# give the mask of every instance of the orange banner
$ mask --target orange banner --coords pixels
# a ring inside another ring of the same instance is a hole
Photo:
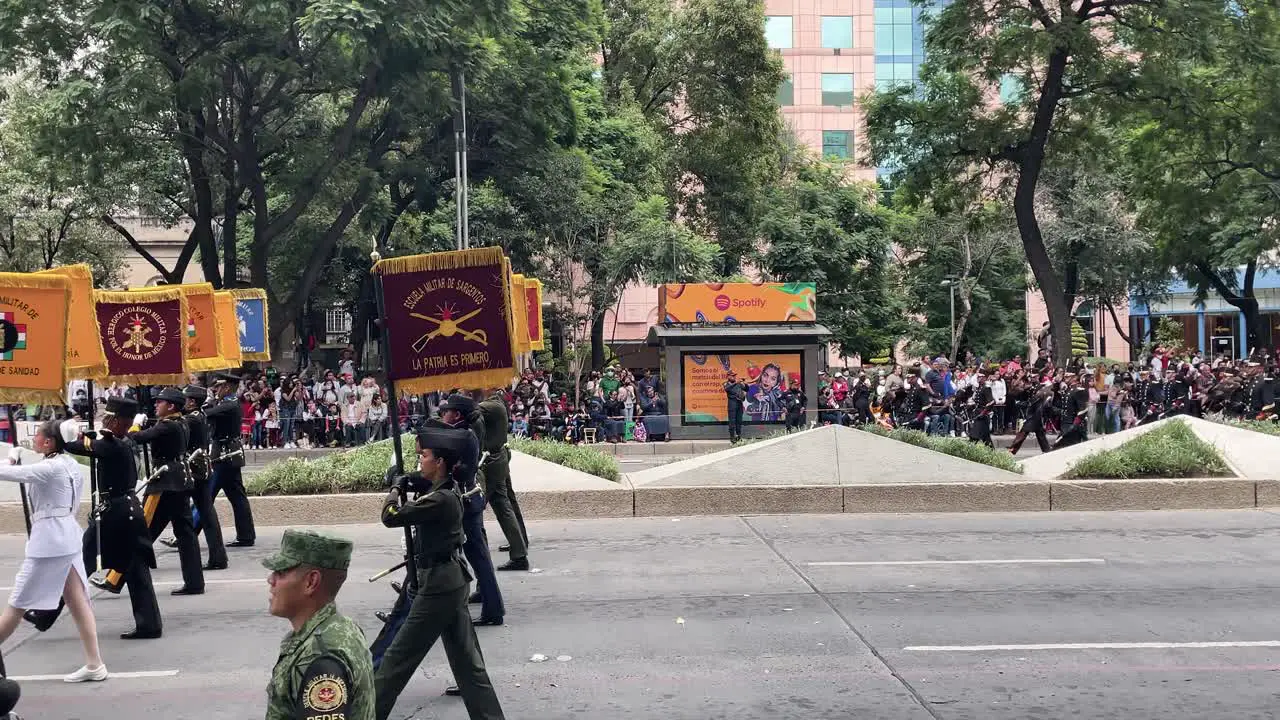
[[[67,371],[69,379],[99,379],[107,376],[108,368],[94,306],[92,271],[88,264],[78,264],[40,271],[45,274],[59,275],[70,279],[72,291],[68,322]]]
[[[816,321],[816,285],[811,283],[691,283],[663,285],[661,289],[659,315],[667,324],[702,323],[810,323]]]
[[[239,368],[243,363],[242,351],[239,343],[238,320],[235,295],[230,291],[222,291],[214,293],[215,314],[217,318],[220,336],[220,344],[226,369]]]
[[[27,273],[0,273],[0,403],[34,403],[57,404],[65,403],[64,396],[68,380],[66,351],[68,339],[67,327],[73,282],[65,276]]]
[[[703,424],[726,423],[728,419],[728,400],[724,386],[730,370],[735,372],[738,380],[748,386],[744,404],[744,420],[753,423],[784,422],[785,408],[781,395],[792,388],[802,388],[802,353],[732,353],[710,354],[686,353],[682,355],[682,387],[684,424]]]

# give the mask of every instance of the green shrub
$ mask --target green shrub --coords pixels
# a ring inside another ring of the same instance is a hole
[[[611,481],[617,482],[621,475],[618,463],[613,456],[587,446],[583,446],[547,440],[534,440],[514,437],[509,440],[511,448],[523,453]]]
[[[292,457],[272,462],[261,471],[247,478],[246,489],[249,495],[292,495],[378,492],[385,489],[384,478],[393,456],[392,442],[388,439],[350,450],[331,453],[318,458],[308,460]],[[510,445],[515,450],[616,482],[620,477],[620,470],[615,458],[593,449],[548,441],[536,441],[512,438]],[[405,449],[407,466],[413,464],[414,435],[403,435],[402,440]]]
[[[1022,468],[1009,453],[961,438],[932,436],[918,430],[901,428],[891,430],[877,425],[863,425],[859,429],[902,442],[974,462],[991,466],[1011,473],[1022,474]]]
[[[1071,466],[1065,477],[1086,479],[1178,478],[1231,476],[1230,470],[1215,448],[1199,438],[1186,424],[1175,420],[1131,440],[1116,448],[1090,454]]]
[[[1271,435],[1280,435],[1280,423],[1273,422],[1268,420],[1261,420],[1221,418],[1216,420],[1222,424]]]

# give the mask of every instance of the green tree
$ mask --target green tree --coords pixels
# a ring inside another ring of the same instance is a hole
[[[1072,321],[1071,328],[1071,353],[1072,357],[1084,357],[1090,355],[1090,348],[1087,335],[1083,328],[1078,321]]]
[[[101,205],[100,192],[81,184],[76,168],[57,155],[44,152],[39,138],[34,135],[36,123],[31,121],[50,111],[49,99],[29,76],[17,76],[0,85],[0,271],[28,272],[82,262],[91,266],[98,287],[115,287],[121,285],[123,266],[120,242],[97,221]]]
[[[771,281],[816,282],[820,321],[834,332],[832,339],[843,354],[870,358],[895,344],[905,330],[904,303],[898,291],[891,248],[893,211],[875,202],[876,190],[873,186],[846,181],[838,168],[812,157],[801,156],[778,185],[770,189],[760,221],[761,236],[767,245],[760,258],[760,267]]]
[[[1140,220],[1155,234],[1155,244],[1163,261],[1177,269],[1196,291],[1198,300],[1214,293],[1243,313],[1250,347],[1259,347],[1267,332],[1254,285],[1259,270],[1268,266],[1280,239],[1276,229],[1280,206],[1280,154],[1273,141],[1280,133],[1280,102],[1274,90],[1280,78],[1280,12],[1274,3],[1246,0],[1226,4],[1204,18],[1197,32],[1176,40],[1159,34],[1146,37],[1139,47],[1145,95],[1132,111],[1116,117],[1129,134],[1123,157],[1133,174],[1132,191]]]
[[[767,46],[764,33],[764,6],[754,0],[605,0],[600,52],[604,100],[609,105],[630,104],[655,131],[668,149],[657,166],[672,208],[679,207],[684,220],[699,234],[716,239],[722,248],[719,275],[733,274],[754,251],[755,226],[763,211],[762,198],[778,176],[783,124],[776,105],[777,88],[784,78],[781,57]]]
[[[1025,268],[1016,229],[1002,207],[991,205],[975,213],[938,215],[927,207],[914,212],[901,212],[893,228],[894,247],[902,266],[907,308],[913,317],[908,335],[917,351],[932,354],[945,347],[954,362],[965,349],[980,357],[1007,358],[1025,351]],[[954,282],[955,312],[955,345],[950,334],[952,286]]]
[[[931,198],[936,204],[968,208],[993,190],[1010,199],[1026,259],[1045,301],[1056,342],[1059,363],[1066,360],[1070,336],[1070,316],[1078,292],[1049,251],[1037,202],[1040,179],[1062,157],[1096,145],[1103,101],[1132,93],[1139,57],[1130,48],[1161,32],[1171,37],[1198,33],[1198,20],[1221,3],[1197,0],[1175,3],[1158,0],[1066,0],[1054,3],[1031,0],[940,3],[928,0],[926,4],[937,8],[926,35],[927,61],[918,88],[899,88],[872,96],[866,104],[870,154],[877,163],[898,166],[896,180],[908,194]],[[1001,83],[1020,86],[1005,102],[994,106],[989,99]]]

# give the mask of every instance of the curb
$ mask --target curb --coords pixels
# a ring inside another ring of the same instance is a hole
[[[570,519],[753,514],[920,513],[1238,509],[1280,506],[1280,480],[1248,480],[1235,478],[1089,481],[1032,481],[1008,483],[911,483],[851,485],[650,487],[586,490],[523,491],[518,496],[523,514],[530,519]],[[383,493],[297,496],[267,496],[250,498],[257,525],[265,526],[323,525],[376,523]],[[0,503],[0,533],[23,533],[25,528],[20,503]],[[231,522],[232,512],[224,497],[215,503],[224,525]],[[88,503],[81,504],[80,521],[87,517]]]

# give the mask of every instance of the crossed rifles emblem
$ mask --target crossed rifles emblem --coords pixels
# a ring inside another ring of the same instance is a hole
[[[410,313],[411,317],[429,321],[436,325],[435,329],[423,335],[412,344],[412,348],[415,353],[420,353],[433,338],[439,337],[448,338],[458,334],[467,340],[477,342],[487,347],[487,334],[484,329],[468,330],[459,326],[481,313],[482,308],[478,308],[456,319],[452,317],[453,311],[451,307],[441,307],[440,312],[440,318],[419,313]]]

